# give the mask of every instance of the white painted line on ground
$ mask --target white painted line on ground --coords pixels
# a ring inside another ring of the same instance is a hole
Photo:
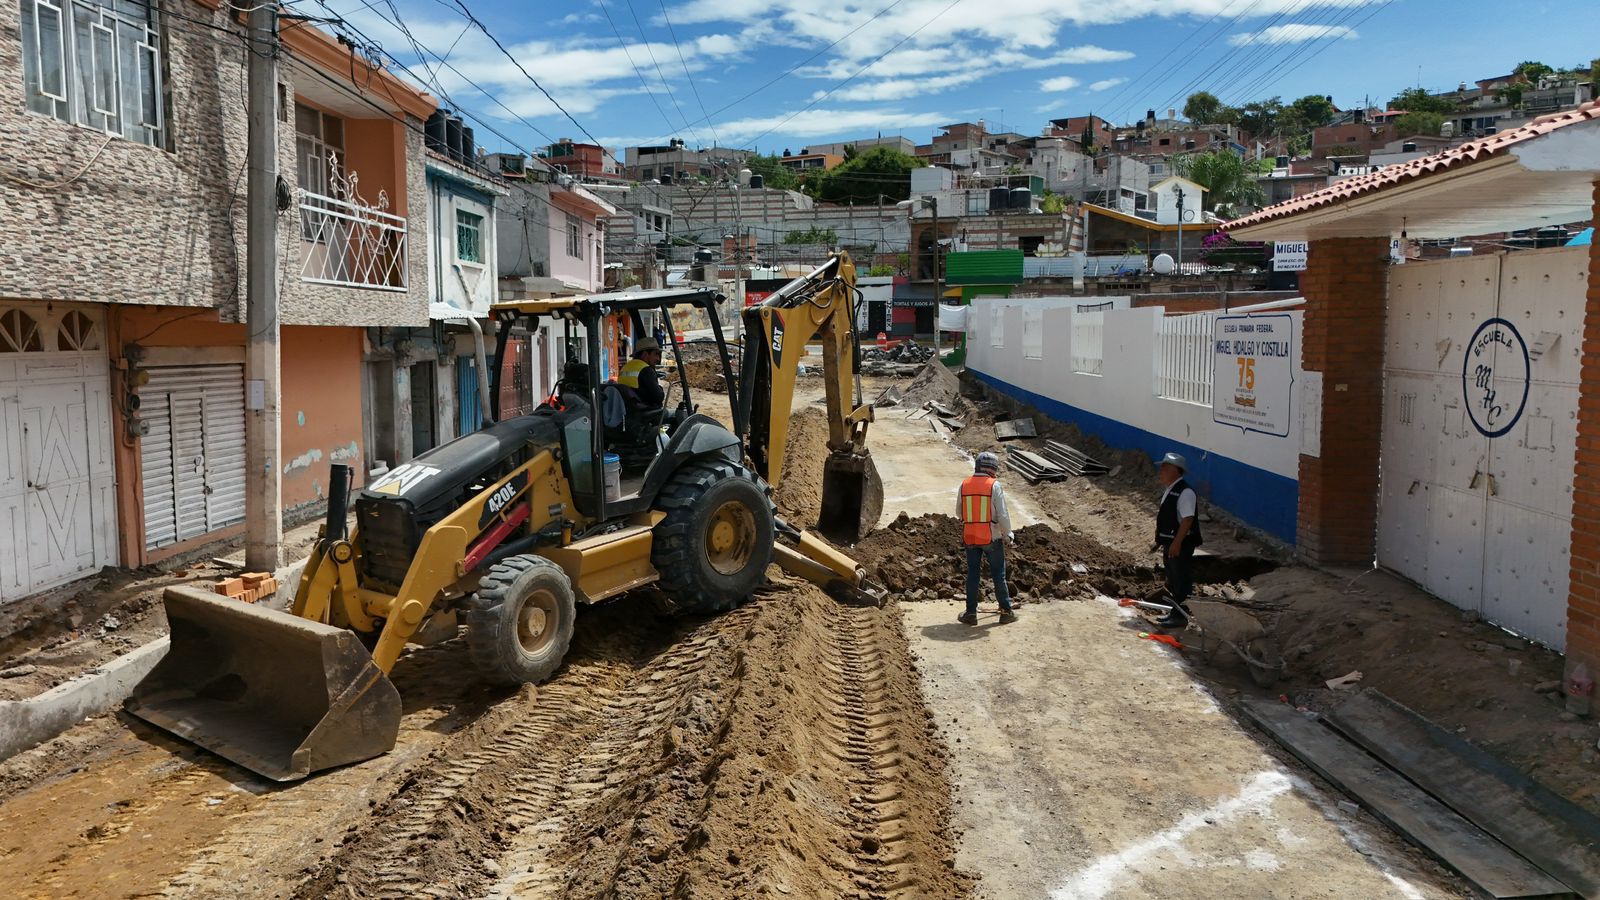
[[[1158,853],[1181,850],[1181,843],[1196,831],[1217,825],[1242,815],[1266,809],[1278,797],[1292,789],[1289,777],[1279,771],[1263,771],[1250,780],[1239,794],[1201,811],[1188,813],[1175,825],[1121,851],[1101,858],[1072,876],[1050,894],[1051,900],[1098,900],[1110,894],[1131,868]]]

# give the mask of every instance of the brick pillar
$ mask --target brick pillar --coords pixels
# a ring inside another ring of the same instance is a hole
[[[1592,677],[1600,675],[1600,242],[1590,247],[1588,289],[1585,310],[1576,447],[1566,651],[1568,668],[1585,661]],[[1600,181],[1594,183],[1594,210],[1600,218]]]
[[[1323,385],[1320,457],[1301,455],[1299,469],[1300,501],[1296,544],[1301,554],[1312,562],[1327,565],[1370,565],[1374,559],[1383,383],[1383,363],[1389,246],[1387,237],[1313,240],[1300,283],[1306,302],[1303,326],[1303,369],[1323,373]]]

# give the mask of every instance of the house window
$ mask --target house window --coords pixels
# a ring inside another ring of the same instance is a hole
[[[567,218],[567,255],[579,259],[583,259],[583,235],[580,221],[569,214]]]
[[[336,189],[337,177],[344,170],[343,120],[297,102],[295,110],[298,183],[303,190],[332,197]]]
[[[461,262],[480,264],[484,263],[482,233],[483,217],[475,214],[458,210],[456,214],[457,248],[457,259]]]
[[[655,176],[655,172],[653,167],[647,167],[642,170],[642,179],[648,181],[653,180]]]
[[[1159,146],[1168,146],[1171,144],[1171,140],[1168,138],[1163,138],[1159,140]]]
[[[155,23],[155,5],[130,0],[20,0],[24,91],[29,110],[156,147],[163,142],[163,101],[160,35]]]

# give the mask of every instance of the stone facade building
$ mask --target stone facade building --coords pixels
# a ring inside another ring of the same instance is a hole
[[[203,0],[177,0],[181,10],[152,13],[144,5],[97,0],[61,5],[25,0],[0,13],[0,269],[0,533],[0,603],[111,565],[138,566],[242,530],[244,483],[246,53],[243,27],[228,11]],[[375,384],[367,360],[391,329],[429,322],[422,123],[437,104],[382,70],[361,65],[353,82],[350,50],[316,28],[300,25],[281,31],[278,131],[282,410],[283,507],[312,507],[323,495],[329,462],[348,462],[361,484],[372,465],[370,428],[402,403],[392,384]],[[83,33],[97,37],[93,53],[76,46]]]

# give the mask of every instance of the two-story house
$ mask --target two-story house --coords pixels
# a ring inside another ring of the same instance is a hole
[[[0,243],[0,601],[14,599],[110,565],[138,566],[240,531],[244,515],[246,122],[244,29],[234,11],[211,0],[176,0],[183,15],[159,16],[157,6],[101,0],[20,0],[0,15]],[[329,462],[350,462],[364,480],[371,444],[362,415],[389,386],[375,383],[364,357],[389,329],[428,323],[422,207],[421,126],[436,103],[315,28],[283,28],[278,89],[282,456],[283,507],[313,507],[324,493]]]
[[[500,296],[505,299],[545,298],[599,293],[605,290],[605,219],[618,213],[618,208],[570,175],[553,170],[544,160],[527,160],[521,178],[504,177],[508,195],[495,212],[501,239],[498,247]],[[566,359],[585,359],[586,335],[581,327],[543,323],[536,334],[513,334],[506,351],[512,358],[504,363],[515,376],[504,382],[500,399],[503,410],[529,410],[553,390]],[[623,360],[618,359],[621,335],[612,333],[601,338],[602,360],[583,360],[600,365],[602,371],[614,373]]]

